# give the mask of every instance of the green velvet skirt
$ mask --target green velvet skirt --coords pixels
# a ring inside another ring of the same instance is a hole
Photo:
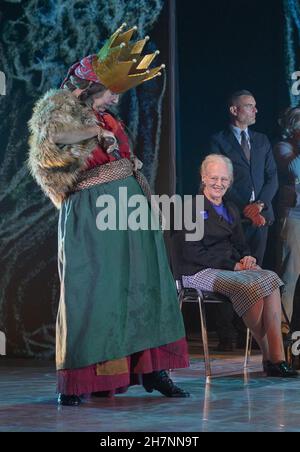
[[[59,229],[59,270],[61,282],[61,294],[57,319],[57,369],[76,369],[100,362],[121,358],[140,351],[165,345],[183,338],[185,334],[182,316],[179,308],[174,280],[170,271],[161,230],[98,230],[96,219],[101,209],[97,205],[97,199],[102,195],[112,195],[115,201],[117,214],[126,207],[119,200],[119,187],[127,187],[128,197],[143,194],[134,176],[94,186],[71,195],[63,204],[60,212]]]

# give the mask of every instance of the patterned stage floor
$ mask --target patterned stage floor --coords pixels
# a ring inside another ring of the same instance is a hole
[[[120,395],[113,399],[86,399],[84,404],[78,408],[66,407],[57,407],[55,396],[55,372],[52,364],[0,358],[0,431],[47,431],[64,432],[69,431],[120,432],[170,432],[273,431],[300,431],[300,380],[286,380],[265,378],[261,372],[261,357],[253,356],[248,374],[242,375],[242,356],[219,357],[213,361],[214,371],[220,374],[206,384],[204,376],[204,366],[201,358],[194,354],[191,361],[191,368],[171,374],[175,381],[193,394],[190,399],[175,400],[162,397],[159,393],[148,394],[140,387],[133,387],[124,395]]]

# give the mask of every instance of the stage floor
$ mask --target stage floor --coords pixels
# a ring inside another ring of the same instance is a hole
[[[139,386],[132,387],[126,394],[116,396],[114,399],[88,399],[79,407],[57,407],[55,393],[55,372],[52,364],[17,360],[11,361],[4,358],[0,358],[0,431],[35,431],[72,432],[82,431],[105,432],[195,432],[283,431],[300,431],[300,379],[292,380],[265,378],[261,372],[261,356],[253,356],[248,374],[242,375],[242,356],[232,356],[213,358],[213,368],[219,375],[206,384],[204,376],[204,364],[200,356],[193,354],[190,369],[173,372],[172,377],[181,386],[192,393],[191,399],[166,399],[158,393],[148,394]]]

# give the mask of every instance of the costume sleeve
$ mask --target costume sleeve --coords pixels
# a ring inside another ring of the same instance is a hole
[[[50,90],[43,98],[39,100],[35,106],[31,120],[29,122],[29,127],[31,134],[29,143],[30,145],[30,152],[29,156],[31,160],[38,161],[39,166],[45,169],[73,171],[82,166],[83,162],[95,147],[97,142],[96,139],[85,140],[81,143],[70,145],[57,145],[53,140],[53,135],[60,132],[66,132],[97,124],[96,118],[91,111],[81,106],[78,100],[70,93],[63,90]]]
[[[81,129],[87,126],[97,123],[96,118],[92,116],[92,112],[86,110],[72,94],[63,90],[50,90],[36,103],[31,120],[29,122],[30,135],[29,142],[29,151],[27,163],[30,171],[33,177],[40,186],[46,195],[50,197],[54,204],[59,208],[62,201],[70,191],[72,191],[80,173],[86,169],[87,161],[95,147],[97,143],[97,139],[89,139],[77,144],[67,145],[58,145],[54,142],[52,137],[53,133],[60,131],[69,131],[77,128]]]

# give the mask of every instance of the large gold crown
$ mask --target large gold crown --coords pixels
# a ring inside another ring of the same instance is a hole
[[[145,45],[150,39],[147,35],[144,39],[135,42],[129,42],[137,28],[136,26],[126,31],[123,30],[128,26],[125,22],[108,40],[92,62],[94,71],[102,84],[116,94],[124,93],[124,92],[158,76],[161,75],[161,70],[165,68],[165,65],[149,69],[150,65],[156,56],[160,53],[158,50],[153,53],[145,55],[141,55]]]

